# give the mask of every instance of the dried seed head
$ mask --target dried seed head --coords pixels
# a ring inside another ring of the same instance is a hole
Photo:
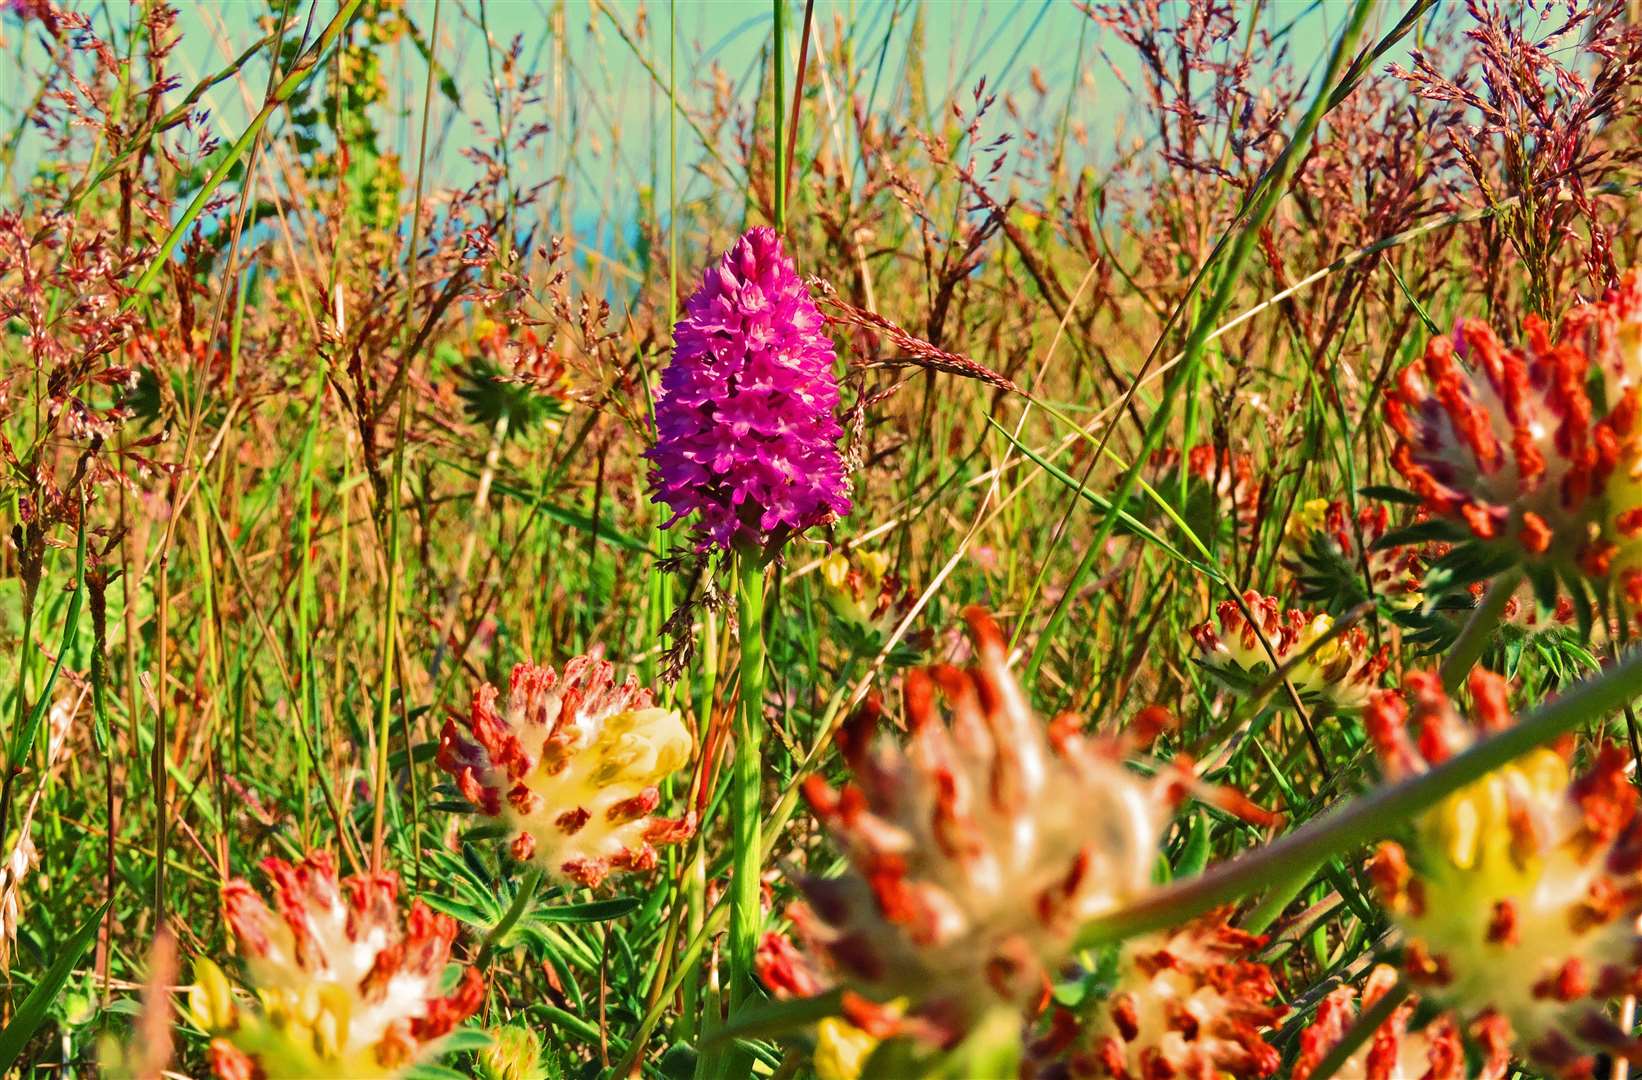
[[[674,820],[653,816],[660,802],[659,782],[689,761],[693,742],[678,713],[652,706],[650,692],[639,687],[635,677],[617,686],[609,662],[579,656],[566,665],[562,679],[553,669],[524,663],[513,668],[505,709],[497,709],[497,690],[487,683],[476,690],[464,722],[472,741],[463,736],[454,717],[446,720],[437,760],[481,813],[498,817],[517,830],[511,849],[517,859],[534,862],[560,881],[594,887],[612,873],[648,870],[656,864],[655,845],[676,842],[693,833],[693,818]]]

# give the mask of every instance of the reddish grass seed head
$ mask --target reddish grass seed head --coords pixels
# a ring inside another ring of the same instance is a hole
[[[189,1006],[194,1018],[212,1037],[210,1059],[216,1076],[231,1080],[241,1077],[308,1075],[394,1077],[435,1053],[439,1041],[480,1006],[485,993],[478,970],[467,967],[451,992],[441,992],[458,926],[417,900],[401,918],[396,874],[382,873],[338,879],[330,856],[318,851],[296,864],[273,858],[262,863],[272,887],[272,909],[245,879],[230,880],[222,892],[226,917],[244,961],[256,1004],[245,1009],[236,1002],[223,972],[208,960],[200,961]]]
[[[454,716],[446,721],[437,760],[479,812],[500,818],[516,830],[510,849],[515,858],[539,865],[558,881],[594,888],[612,873],[648,870],[656,864],[656,845],[677,842],[693,833],[693,817],[671,819],[654,816],[660,802],[659,783],[689,760],[693,743],[678,713],[652,706],[650,692],[639,687],[635,677],[617,685],[609,662],[580,656],[566,664],[562,677],[552,669],[524,663],[512,669],[506,705],[498,709],[496,689],[487,683],[475,690],[462,732]]]
[[[1636,821],[1637,795],[1626,777],[1624,757],[1612,747],[1600,752],[1585,775],[1573,777],[1562,755],[1539,748],[1454,793],[1415,820],[1409,844],[1386,842],[1371,866],[1377,887],[1406,939],[1404,974],[1433,1005],[1452,1010],[1463,1023],[1490,1022],[1493,1035],[1556,1075],[1577,1075],[1603,1053],[1636,1058],[1642,1048],[1608,1016],[1610,1000],[1642,989],[1642,939],[1636,928],[1642,912],[1642,847]],[[1470,677],[1474,723],[1462,721],[1434,673],[1412,672],[1404,680],[1403,693],[1381,692],[1365,712],[1365,725],[1390,783],[1418,774],[1512,724],[1504,680],[1480,669]]]
[[[654,499],[673,510],[667,526],[693,515],[697,550],[776,549],[790,535],[850,512],[847,481],[839,449],[838,390],[833,370],[834,349],[816,305],[773,229],[755,227],[742,236],[707,273],[674,330],[675,347],[656,406],[657,442],[648,453]]]

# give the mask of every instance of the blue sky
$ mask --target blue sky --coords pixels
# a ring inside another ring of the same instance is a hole
[[[518,163],[540,177],[568,164],[579,230],[621,195],[628,215],[639,193],[666,164],[666,98],[614,24],[633,30],[643,18],[649,28],[637,45],[665,78],[670,10],[678,16],[678,92],[687,109],[704,111],[708,94],[697,81],[716,60],[741,97],[749,96],[773,25],[768,0],[682,0],[678,4],[616,0],[607,5],[614,19],[585,0],[566,0],[568,123],[538,144],[538,161]],[[965,99],[979,76],[987,76],[990,89],[1013,92],[1024,105],[1034,100],[1028,81],[1035,67],[1051,89],[1051,109],[1085,125],[1093,159],[1109,152],[1133,101],[1116,70],[1134,71],[1132,51],[1066,0],[934,0],[924,7],[927,91],[937,106],[955,93]],[[486,54],[477,0],[443,0],[438,55],[457,85],[462,109],[436,95],[428,167],[430,188],[464,184],[473,174],[458,150],[488,137],[474,130],[468,117],[491,115],[485,94]],[[850,36],[876,110],[898,110],[905,105],[905,57],[913,0],[817,0],[815,31],[830,45],[839,25]],[[219,69],[256,37],[255,19],[270,10],[263,2],[177,0],[183,43],[174,54],[174,70],[184,83],[174,100],[208,73]],[[413,156],[426,66],[415,48],[403,41],[382,55],[391,97],[382,124],[389,148]],[[558,0],[488,0],[482,12],[500,48],[520,34],[527,66],[548,74],[555,70],[549,18]],[[1320,64],[1344,8],[1334,0],[1273,0],[1263,7],[1267,27],[1291,26],[1291,51],[1301,65]],[[0,56],[0,119],[8,132],[15,123],[11,111],[32,92],[44,51],[37,39],[25,41],[19,65],[19,27],[9,20],[0,29],[9,44]],[[217,135],[229,142],[243,129],[266,85],[266,68],[259,59],[240,76],[213,89],[205,99]],[[679,124],[682,199],[689,199],[688,169],[702,151],[688,125]],[[124,5],[58,0],[94,13],[99,27],[124,15]],[[803,0],[789,0],[789,71],[796,56]],[[408,12],[425,33],[432,21],[433,0],[405,0]],[[540,106],[546,119],[557,121],[560,108],[549,82]],[[312,16],[316,32],[335,9],[334,0],[320,0]],[[1000,112],[990,133],[1015,127]]]

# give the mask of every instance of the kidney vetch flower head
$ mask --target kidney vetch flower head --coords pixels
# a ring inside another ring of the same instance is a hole
[[[1047,1034],[1029,1047],[1026,1075],[1031,1080],[1126,1080],[1133,1077],[1203,1077],[1261,1080],[1277,1073],[1282,1057],[1262,1034],[1285,1015],[1271,970],[1251,957],[1267,939],[1235,928],[1227,922],[1228,911],[1218,911],[1177,929],[1135,937],[1120,948],[1110,971],[1101,967],[1102,982],[1110,987],[1093,1005],[1055,1011]]]
[[[1334,628],[1331,616],[1283,608],[1280,600],[1250,590],[1242,598],[1256,621],[1252,623],[1234,600],[1225,600],[1217,607],[1218,630],[1214,621],[1206,621],[1190,629],[1199,660],[1221,680],[1238,692],[1249,692],[1273,674],[1272,655],[1279,665],[1301,656]],[[1326,642],[1288,671],[1288,677],[1303,699],[1319,700],[1340,711],[1355,711],[1366,705],[1389,661],[1387,646],[1374,651],[1366,631],[1353,625]]]
[[[208,959],[200,958],[188,1009],[212,1038],[209,1057],[215,1074],[225,1080],[301,1076],[395,1077],[436,1053],[440,1040],[483,1003],[483,984],[477,969],[467,967],[451,991],[441,989],[457,928],[454,920],[415,900],[403,921],[398,910],[398,877],[391,873],[363,874],[338,881],[330,856],[319,851],[294,864],[272,857],[262,864],[275,889],[273,910],[244,879],[233,879],[223,889],[226,916],[242,956],[255,1006],[237,1005],[224,972]]]
[[[1160,492],[1178,491],[1183,480],[1187,486],[1187,503],[1182,509],[1187,522],[1197,531],[1211,531],[1223,520],[1230,521],[1236,532],[1247,533],[1256,527],[1260,518],[1262,489],[1252,455],[1201,443],[1189,447],[1182,464],[1180,452],[1172,447],[1154,451],[1149,461],[1164,473],[1155,485]]]
[[[1397,1005],[1369,1039],[1343,1062],[1334,1075],[1372,1080],[1503,1080],[1509,1068],[1509,1047],[1501,1042],[1499,1026],[1484,1019],[1472,1030],[1479,1051],[1475,1067],[1468,1058],[1458,1025],[1450,1014],[1439,1014],[1419,1029],[1410,1029],[1418,999],[1408,999]],[[1301,1034],[1300,1047],[1292,1072],[1293,1080],[1310,1080],[1358,1017],[1356,988],[1348,985],[1333,990],[1319,1005],[1313,1020]],[[1395,987],[1398,977],[1395,968],[1380,963],[1368,975],[1362,993],[1362,1009],[1370,1009]]]
[[[520,663],[512,671],[505,708],[498,709],[496,688],[486,683],[475,691],[464,723],[472,740],[464,737],[453,716],[445,722],[437,760],[479,812],[498,817],[516,830],[511,850],[515,858],[533,863],[561,882],[593,887],[613,872],[648,870],[656,864],[655,845],[678,842],[693,832],[694,818],[670,819],[653,816],[660,802],[659,782],[689,761],[693,742],[677,712],[652,706],[651,694],[632,677],[617,685],[609,662],[584,656],[569,661],[560,677],[552,668]]]
[[[1372,864],[1376,884],[1406,938],[1404,971],[1422,997],[1468,1024],[1484,1024],[1494,1042],[1506,1043],[1556,1075],[1583,1075],[1599,1053],[1642,1059],[1642,1048],[1608,1014],[1612,999],[1642,990],[1642,938],[1636,927],[1642,911],[1642,833],[1636,821],[1637,795],[1628,779],[1623,755],[1611,746],[1598,752],[1588,772],[1575,779],[1562,755],[1541,747],[1449,796],[1414,820],[1410,844],[1383,843]],[[1469,678],[1476,730],[1460,720],[1434,673],[1410,672],[1404,679],[1405,698],[1388,690],[1376,695],[1364,718],[1389,783],[1417,774],[1467,749],[1481,733],[1494,733],[1512,724],[1504,679],[1478,668]]]
[[[1381,599],[1398,611],[1416,606],[1422,601],[1423,553],[1415,547],[1402,545],[1380,546],[1379,542],[1390,530],[1390,513],[1384,505],[1362,505],[1354,516],[1344,502],[1318,498],[1304,503],[1293,513],[1285,528],[1284,563],[1295,575],[1302,597],[1333,615],[1340,615],[1367,599]]]
[[[833,370],[835,355],[820,313],[773,229],[758,227],[746,232],[705,275],[674,330],[675,348],[656,404],[657,444],[648,452],[655,500],[672,508],[668,526],[695,513],[697,549],[774,551],[788,536],[850,511],[844,465],[837,444],[843,433],[836,417],[838,390]]]
[[[1524,345],[1512,350],[1482,321],[1461,320],[1452,337],[1434,337],[1421,361],[1405,369],[1387,396],[1386,415],[1398,438],[1392,462],[1429,515],[1453,521],[1462,540],[1448,559],[1477,567],[1472,576],[1515,560],[1563,575],[1613,580],[1633,606],[1642,605],[1642,332],[1642,277],[1633,269],[1598,302],[1577,306],[1566,316],[1556,337],[1537,315],[1524,320]]]
[[[808,901],[788,909],[795,926],[817,957],[854,988],[846,996],[846,1017],[879,1036],[896,1029],[948,1044],[993,1007],[1023,1008],[1040,1002],[1079,925],[1146,890],[1173,802],[1192,781],[1169,770],[1147,779],[1122,767],[1119,744],[1095,744],[1081,736],[1076,718],[1065,715],[1044,729],[1009,671],[1002,634],[986,613],[972,608],[966,613],[979,656],[968,671],[946,666],[908,672],[904,690],[909,737],[905,748],[872,739],[876,715],[870,710],[846,728],[840,742],[854,781],[837,791],[817,776],[806,781],[804,796],[842,849],[852,869],[841,878],[808,878],[802,885]],[[892,1022],[875,1024],[869,1001],[905,1000]]]

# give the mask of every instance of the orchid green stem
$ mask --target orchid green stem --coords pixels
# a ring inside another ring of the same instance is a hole
[[[741,1009],[754,992],[754,966],[761,922],[760,881],[763,854],[760,798],[762,782],[761,743],[766,660],[764,634],[764,561],[758,553],[744,552],[737,556],[738,587],[737,592],[741,653],[739,722],[735,740],[731,801],[733,842],[729,949],[731,965],[730,999],[732,1012]]]
[[[1380,838],[1454,792],[1478,780],[1525,753],[1581,725],[1598,719],[1642,696],[1642,652],[1637,650],[1598,676],[1587,679],[1512,726],[1422,774],[1362,796],[1269,845],[1219,865],[1204,874],[1155,891],[1140,902],[1092,921],[1079,934],[1075,948],[1086,949],[1181,923],[1207,911],[1303,873],[1330,858]]]
[[[786,15],[785,0],[773,0],[773,40],[772,44],[773,94],[772,102],[774,166],[772,183],[774,226],[777,232],[786,232],[786,179],[788,170],[786,143],[784,138],[785,56],[784,46]]]

